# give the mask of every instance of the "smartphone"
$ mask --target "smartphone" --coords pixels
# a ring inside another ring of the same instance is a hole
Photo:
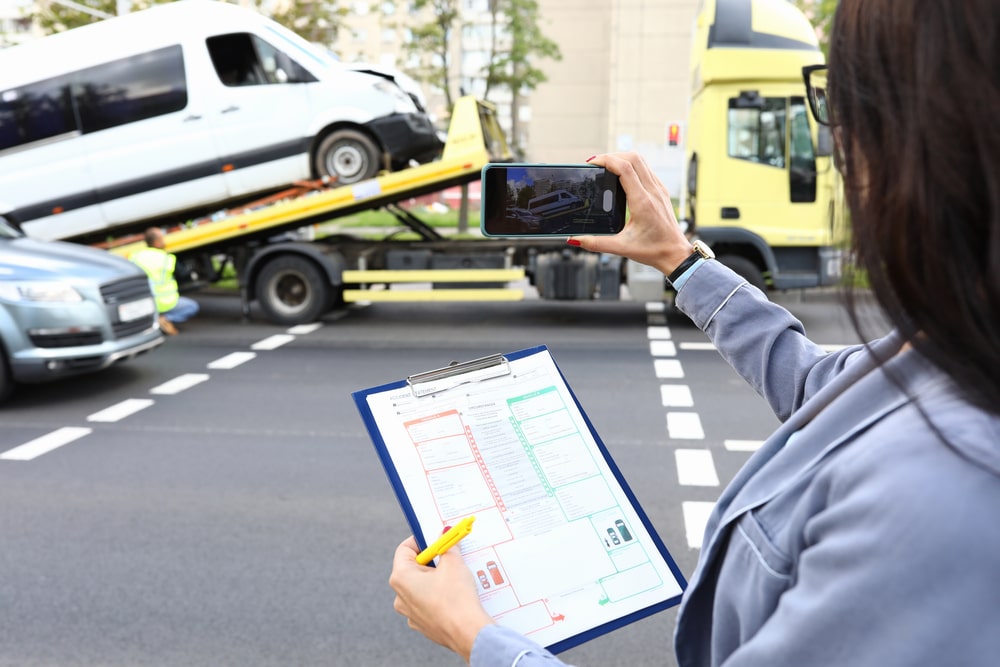
[[[584,164],[517,164],[489,163],[482,169],[481,230],[486,237],[530,236],[613,235],[621,231],[625,224],[626,202],[624,192],[616,175],[599,166]]]

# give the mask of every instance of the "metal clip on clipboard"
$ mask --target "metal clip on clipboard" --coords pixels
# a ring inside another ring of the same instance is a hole
[[[511,372],[508,360],[501,353],[460,363],[454,363],[448,366],[408,376],[407,381],[415,398],[419,398],[442,392],[464,384],[477,382],[507,375]]]

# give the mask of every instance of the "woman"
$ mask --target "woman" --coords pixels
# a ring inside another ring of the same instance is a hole
[[[895,330],[883,340],[828,355],[805,338],[800,322],[715,261],[698,258],[677,226],[666,190],[638,155],[605,155],[592,160],[621,176],[632,218],[619,236],[569,239],[589,251],[617,253],[671,274],[684,263],[683,276],[674,276],[678,307],[709,335],[722,354],[769,403],[783,423],[722,494],[707,527],[701,559],[683,599],[674,638],[680,666],[879,665],[995,665],[1000,655],[1000,334],[1000,125],[993,116],[1000,107],[1000,15],[993,0],[841,0],[834,22],[827,91],[814,91],[818,111],[833,126],[852,215],[854,253]],[[447,553],[436,570],[415,565],[412,537],[398,548],[390,581],[397,593],[396,606],[414,628],[479,666],[527,667],[561,664],[523,636],[493,624],[479,604],[473,580],[457,552]]]

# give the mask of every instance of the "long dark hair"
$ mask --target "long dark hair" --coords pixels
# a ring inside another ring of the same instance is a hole
[[[888,318],[914,346],[955,380],[972,402],[994,413],[1000,413],[1000,112],[1000,14],[994,0],[841,0],[834,22],[829,63],[830,100],[846,194],[851,213],[855,255]]]

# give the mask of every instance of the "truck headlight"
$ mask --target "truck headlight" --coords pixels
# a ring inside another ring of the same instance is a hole
[[[81,302],[83,298],[80,293],[67,283],[55,281],[0,281],[0,299],[11,301],[34,302]]]
[[[418,111],[412,99],[399,86],[392,82],[383,79],[374,83],[374,87],[383,93],[391,97],[394,103],[394,111],[397,113],[412,113]]]

